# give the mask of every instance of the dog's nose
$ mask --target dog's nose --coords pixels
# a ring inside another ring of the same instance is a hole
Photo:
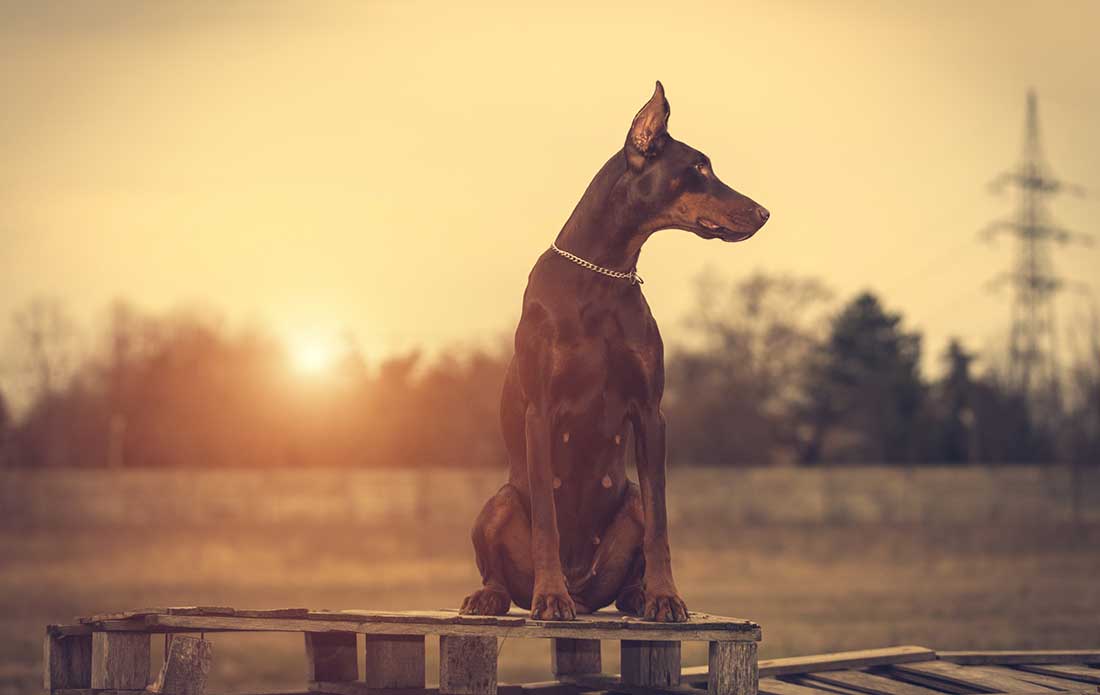
[[[762,223],[767,222],[770,217],[770,212],[765,208],[761,206],[757,206],[756,214]]]

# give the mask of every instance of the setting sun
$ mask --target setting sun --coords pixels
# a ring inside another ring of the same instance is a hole
[[[335,360],[335,349],[331,342],[317,336],[305,336],[292,341],[289,346],[289,353],[293,367],[299,373],[303,375],[315,376],[327,372]]]

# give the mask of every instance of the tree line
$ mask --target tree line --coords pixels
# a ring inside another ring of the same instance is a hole
[[[195,311],[153,315],[121,303],[114,306],[92,349],[77,357],[73,324],[57,302],[35,301],[16,314],[5,364],[22,378],[31,404],[16,418],[0,392],[0,463],[6,466],[41,467],[306,466],[503,466],[505,456],[496,413],[509,347],[445,351],[430,357],[414,350],[370,365],[352,345],[323,375],[306,380],[289,370],[286,346],[262,330],[230,331],[218,320]],[[1058,384],[1054,401],[1017,392],[998,369],[995,356],[978,356],[953,339],[941,355],[939,374],[929,379],[922,374],[922,336],[871,292],[860,293],[837,306],[820,280],[757,273],[732,283],[707,274],[699,278],[696,306],[680,326],[665,327],[668,348],[666,405],[671,463],[731,465],[877,463],[1057,462],[1093,465],[1100,461],[1100,330],[1093,319],[1080,354]]]

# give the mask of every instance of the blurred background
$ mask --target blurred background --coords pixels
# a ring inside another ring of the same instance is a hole
[[[496,408],[526,275],[661,79],[671,102],[671,135],[708,153],[720,178],[770,209],[771,222],[750,242],[731,246],[668,230],[650,240],[638,267],[667,345],[670,511],[678,584],[691,608],[762,622],[764,657],[912,643],[943,649],[1100,647],[1100,251],[1094,243],[1100,209],[1100,59],[1098,2],[812,2],[468,4],[433,2],[0,2],[0,663],[0,694],[39,688],[42,627],[77,615],[152,605],[420,609],[454,606],[479,582],[467,533],[477,511],[506,475]],[[216,636],[216,691],[295,686],[305,675],[300,638],[292,635]],[[501,678],[513,681],[548,677],[546,644],[504,641]],[[685,664],[705,662],[703,647],[685,652]]]

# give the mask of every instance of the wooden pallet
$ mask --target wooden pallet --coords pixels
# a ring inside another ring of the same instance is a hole
[[[73,625],[48,625],[45,641],[44,686],[52,695],[134,694],[149,691],[166,695],[203,695],[213,654],[203,632],[303,632],[309,692],[342,695],[574,695],[587,691],[608,690],[645,695],[701,691],[681,685],[681,642],[705,641],[710,643],[706,687],[709,695],[757,695],[757,643],[761,638],[760,626],[747,620],[692,613],[686,623],[654,623],[607,610],[572,621],[539,621],[517,611],[500,617],[462,616],[454,611],[389,612],[364,610],[316,611],[305,609],[248,610],[225,607],[179,607],[143,609],[78,618]],[[551,665],[556,681],[512,686],[497,685],[498,638],[542,638],[552,640]],[[425,638],[439,636],[439,688],[425,688]],[[171,637],[164,664],[154,683],[150,685],[150,636],[162,633]],[[622,674],[601,674],[600,641],[620,640]],[[358,674],[358,636],[364,634],[366,673]]]
[[[497,618],[461,617],[453,611],[413,612],[274,610],[266,611],[192,607],[147,609],[87,617],[67,626],[49,626],[46,637],[45,686],[58,695],[138,694],[149,679],[150,634],[165,633],[171,636],[171,648],[151,691],[179,695],[201,695],[212,656],[207,644],[194,633],[240,631],[291,631],[305,634],[308,690],[306,694],[367,695],[577,695],[595,690],[644,695],[871,695],[970,695],[989,692],[1016,695],[1100,695],[1100,650],[1020,651],[934,651],[926,647],[908,646],[756,661],[756,647],[761,628],[753,622],[694,613],[690,622],[676,625],[649,623],[615,613],[600,613],[571,622],[533,621],[518,612]],[[550,638],[553,681],[518,685],[496,684],[498,637]],[[425,635],[440,636],[439,687],[425,688]],[[708,666],[680,668],[681,641],[710,641]],[[621,641],[622,674],[601,674],[600,644],[605,638]],[[357,634],[364,634],[366,673],[358,674]]]

